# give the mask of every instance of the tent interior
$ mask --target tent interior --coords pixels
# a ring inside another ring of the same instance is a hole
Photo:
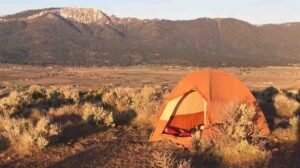
[[[169,102],[163,112],[161,116],[162,121],[163,120],[167,120],[168,122],[165,128],[163,133],[181,137],[186,137],[191,136],[191,133],[197,129],[195,128],[200,126],[205,125],[206,114],[207,102],[205,98],[196,90],[192,90],[184,95],[170,101]]]

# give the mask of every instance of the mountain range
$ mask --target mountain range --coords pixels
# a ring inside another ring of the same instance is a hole
[[[82,8],[49,8],[47,9],[31,10],[0,17],[0,62],[5,63],[46,65],[51,64],[75,66],[79,65],[88,66],[96,65],[101,66],[124,66],[142,64],[158,64],[200,66],[254,66],[300,64],[300,23],[254,25],[247,22],[231,18],[202,18],[191,20],[172,20],[150,19],[124,18],[109,16],[98,9]]]

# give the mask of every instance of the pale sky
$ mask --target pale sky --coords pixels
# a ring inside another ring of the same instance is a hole
[[[180,20],[193,19],[204,17],[217,18],[231,17],[247,21],[254,24],[276,23],[295,22],[300,22],[300,0],[0,0],[0,15],[12,14],[23,10],[56,7],[83,7],[96,8],[101,10],[109,15],[115,15],[119,17],[135,17],[143,19],[151,19],[155,18],[162,19]]]

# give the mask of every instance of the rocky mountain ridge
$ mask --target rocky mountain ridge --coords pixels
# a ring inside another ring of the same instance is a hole
[[[81,65],[124,65],[147,64],[165,64],[211,66],[240,66],[283,65],[291,63],[300,63],[300,23],[255,25],[232,18],[201,18],[193,20],[181,20],[177,21],[153,19],[121,18],[114,16],[109,16],[100,10],[87,8],[48,8],[50,9],[31,10],[0,17],[0,63],[42,64]]]

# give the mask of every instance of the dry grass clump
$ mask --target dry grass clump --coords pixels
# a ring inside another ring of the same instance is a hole
[[[71,100],[67,99],[66,100],[63,93],[58,87],[54,86],[52,86],[46,89],[46,97],[45,102],[46,100],[45,104],[46,103],[45,105],[49,107],[53,107],[56,108],[61,106],[62,105],[67,104],[72,102]]]
[[[152,128],[154,123],[155,123],[155,116],[156,112],[158,112],[161,105],[168,93],[168,90],[160,86],[148,87],[150,86],[146,86],[144,87],[139,89],[135,95],[136,95],[133,100],[133,107],[137,112],[138,110],[138,115],[133,122],[134,125],[137,125],[146,128]]]
[[[240,103],[232,103],[224,108],[224,113],[228,114],[227,115],[226,120],[224,120],[224,122],[221,126],[221,130],[226,134],[224,135],[231,136],[229,137],[236,140],[254,138],[255,136],[259,136],[259,131],[260,131],[257,127],[255,121],[257,112],[256,107],[247,105],[248,104]]]
[[[0,109],[3,113],[5,110],[5,113],[10,115],[20,111],[23,109],[26,104],[28,104],[29,98],[23,93],[18,92],[16,91],[12,91],[9,96],[0,100]]]
[[[49,138],[52,136],[57,135],[59,130],[57,126],[53,124],[50,123],[50,120],[45,118],[46,117],[41,118],[38,122],[34,122],[31,120],[22,118],[18,119],[12,118],[8,118],[4,116],[0,118],[0,132],[4,137],[8,139],[11,149],[15,152],[19,154],[29,154],[34,150],[39,150],[44,148],[49,142]]]
[[[299,117],[296,117],[296,116],[290,119],[289,120],[289,127],[287,128],[279,128],[275,129],[272,133],[272,135],[276,137],[279,141],[284,142],[289,142],[296,143],[298,140],[299,133],[300,121]]]
[[[115,125],[113,116],[113,112],[105,110],[103,107],[103,106],[96,105],[88,103],[85,103],[82,107],[82,118],[86,121],[96,124],[100,126],[104,126],[108,127],[109,126],[114,127]]]
[[[51,121],[58,123],[62,126],[67,126],[66,122],[71,122],[67,117],[77,116],[76,122],[84,122],[94,124],[101,127],[112,127],[116,124],[125,124],[130,123],[136,126],[144,126],[148,128],[154,124],[154,119],[155,113],[160,105],[163,97],[167,90],[157,86],[153,87],[149,86],[138,88],[124,88],[120,87],[114,88],[105,87],[86,91],[79,91],[76,87],[66,86],[54,86],[46,87],[34,85],[26,89],[11,92],[9,96],[0,99],[0,132],[1,136],[8,140],[11,149],[20,154],[27,154],[36,149],[42,149],[47,146],[51,137],[63,131],[58,129]],[[3,138],[1,138],[1,147],[4,141]]]
[[[153,87],[149,86],[145,86],[140,88],[123,88],[119,87],[114,89],[112,89],[107,92],[103,94],[102,100],[104,104],[109,106],[116,110],[116,111],[121,113],[130,111],[135,113],[137,115],[132,123],[134,125],[140,126],[142,127],[151,128],[154,122],[155,113],[157,112],[162,102],[164,97],[168,91],[160,86],[155,86]]]
[[[103,87],[104,88],[99,88],[92,90],[85,91],[81,91],[77,92],[79,93],[79,102],[83,102],[81,103],[87,102],[96,103],[102,101],[101,99],[102,99],[104,93],[107,92],[108,92],[109,88]]]
[[[63,105],[69,104],[76,100],[76,96],[70,97],[71,93],[67,92],[69,94],[66,94],[66,91],[61,88],[55,87],[51,87],[47,88],[35,85],[32,86],[28,88],[30,89],[23,91],[15,91],[11,92],[9,96],[4,98],[0,100],[0,109],[1,111],[5,111],[5,113],[11,115],[26,116],[30,115],[31,109],[38,108],[42,113],[45,109],[47,112],[50,108],[54,107],[55,108],[59,107]]]
[[[168,91],[160,86],[146,86],[138,88],[120,87],[112,88],[106,87],[93,90],[79,92],[79,101],[73,101],[81,107],[86,108],[89,106],[101,106],[102,110],[89,109],[98,114],[102,111],[101,114],[111,113],[113,117],[115,122],[120,124],[127,123],[133,119],[135,119],[131,123],[134,125],[144,127],[151,128],[154,122],[154,115],[157,111],[163,100],[163,96],[164,97]],[[89,105],[84,106],[85,102]],[[106,110],[108,112],[102,112]]]
[[[45,95],[46,91],[45,88],[42,87],[38,85],[33,85],[29,87],[28,91],[27,91],[29,96],[33,98],[32,99],[36,100],[40,98],[44,98],[46,97],[46,93]]]
[[[135,90],[132,88],[126,88],[118,87],[113,89],[112,89],[104,94],[102,98],[103,103],[112,107],[116,110],[116,111],[121,112],[125,111],[129,109],[132,102],[132,97],[134,96]]]
[[[78,89],[74,87],[68,86],[60,86],[59,88],[59,92],[61,92],[64,97],[64,99],[69,100],[69,101],[74,103],[79,102],[81,97],[80,98],[80,93]]]
[[[42,149],[49,144],[49,138],[53,136],[58,134],[60,131],[57,126],[51,122],[51,111],[56,111],[52,108],[57,108],[61,106],[69,104],[77,100],[75,94],[71,94],[70,89],[66,89],[63,87],[48,87],[48,88],[36,85],[32,85],[27,90],[19,91],[15,91],[11,92],[9,96],[4,98],[0,99],[0,108],[2,112],[1,116],[0,128],[0,132],[8,139],[10,146],[12,150],[19,154],[28,154],[32,151]],[[67,114],[66,110],[61,113]]]
[[[79,109],[79,106],[76,104],[69,104],[71,105],[67,105],[57,108],[49,108],[49,112],[48,110],[47,115],[53,117],[66,115],[70,115],[74,114],[77,115],[82,115]]]
[[[221,163],[222,163],[227,166],[224,167],[265,167],[268,163],[268,162],[271,157],[271,153],[254,145],[250,144],[247,140],[242,140],[238,142],[233,141],[229,140],[225,140],[224,142],[220,142],[217,149],[215,154],[221,158]]]
[[[213,157],[204,157],[212,161],[209,162],[216,162],[224,167],[262,167],[266,165],[271,157],[271,153],[264,149],[266,140],[259,135],[259,129],[257,128],[255,123],[256,119],[256,108],[252,106],[247,105],[243,103],[233,103],[223,108],[228,115],[227,120],[224,120],[223,123],[217,124],[218,129],[222,131],[224,135],[217,138],[210,139],[206,137],[194,138],[194,146],[198,147],[197,151],[202,153],[202,155],[208,155]]]
[[[152,159],[151,163],[153,167],[166,168],[190,168],[191,166],[191,160],[178,160],[171,154],[173,153],[166,153],[158,152],[154,152],[153,154],[152,152],[153,160]]]
[[[274,118],[275,129],[272,131],[272,135],[278,140],[281,142],[286,142],[294,144],[298,141],[299,127],[300,122],[298,114],[299,114],[300,107],[300,103],[296,96],[298,96],[297,92],[284,90],[285,91],[280,91],[278,94],[273,97],[274,102],[274,106],[276,110],[276,115],[278,116]]]
[[[277,115],[281,117],[288,117],[288,118],[292,117],[297,113],[300,108],[300,103],[294,99],[289,97],[285,94],[281,92],[275,96],[274,99],[274,107],[275,105]]]

